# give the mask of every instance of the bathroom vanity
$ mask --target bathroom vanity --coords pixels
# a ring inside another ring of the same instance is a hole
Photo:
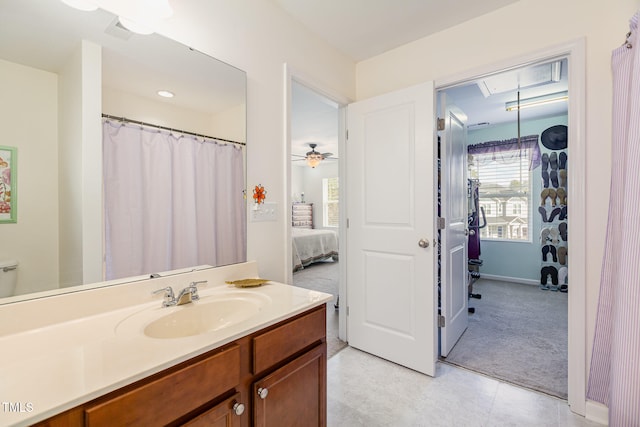
[[[237,289],[224,284],[225,280],[256,276],[253,262],[218,268],[97,290],[107,307],[115,303],[113,292],[127,293],[136,303],[89,316],[73,316],[65,321],[0,336],[0,345],[10,350],[0,356],[1,400],[19,403],[0,413],[0,425],[74,426],[143,426],[166,425],[213,426],[278,426],[293,425],[303,419],[306,425],[326,426],[326,304],[331,295],[271,282],[257,288]],[[201,289],[199,301],[177,307],[161,307],[162,298],[148,291],[164,287],[168,282],[185,284],[206,279],[209,283]],[[168,335],[158,339],[150,325],[167,319],[167,326],[194,317],[214,328],[193,328],[184,322],[185,328],[166,329]],[[201,312],[215,310],[222,314],[218,302],[231,307],[235,313],[245,312],[245,306],[260,307],[247,316],[219,315],[229,320],[221,327],[217,317],[201,317]],[[16,309],[11,305],[0,308],[0,322],[6,309]],[[70,294],[68,304],[81,295]]]

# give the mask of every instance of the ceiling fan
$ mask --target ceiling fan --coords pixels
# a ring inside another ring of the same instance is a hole
[[[314,168],[319,165],[322,160],[329,158],[333,158],[333,153],[320,153],[315,150],[318,144],[314,143],[309,143],[311,150],[307,152],[305,156],[301,156],[295,155],[293,156],[304,157],[293,161],[300,160],[305,160],[307,164],[312,168]]]

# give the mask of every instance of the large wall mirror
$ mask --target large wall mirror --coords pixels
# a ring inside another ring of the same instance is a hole
[[[108,235],[116,229],[127,235],[115,252],[125,259],[126,239],[137,240],[136,232],[154,222],[165,224],[165,217],[130,220],[128,227],[110,225],[107,197],[131,186],[130,177],[160,162],[155,156],[140,159],[116,174],[117,190],[106,189],[110,167],[103,137],[105,126],[113,128],[137,128],[207,144],[231,147],[241,155],[239,166],[219,165],[205,178],[196,176],[191,182],[199,186],[228,181],[229,173],[239,174],[244,189],[246,154],[246,76],[243,71],[159,35],[141,35],[130,32],[120,25],[114,15],[102,10],[82,12],[55,0],[0,0],[0,121],[2,128],[0,147],[15,149],[14,165],[11,171],[10,194],[16,222],[0,220],[0,266],[17,260],[15,288],[10,296],[0,298],[0,304],[84,289],[95,283],[108,284],[140,279],[154,273],[229,264],[246,260],[246,210],[242,190],[219,202],[238,219],[232,227],[206,215],[214,208],[206,207],[197,214],[197,221],[210,222],[220,229],[235,229],[216,249],[218,261],[203,259],[173,264],[167,269],[147,267],[133,274],[108,274],[111,242]],[[193,174],[193,164],[183,159],[155,172],[157,179],[171,184],[174,177]],[[151,211],[156,212],[169,203],[181,204],[176,195],[166,195]],[[196,251],[197,242],[189,239],[180,252]],[[110,206],[127,207],[138,204],[115,199]],[[172,99],[158,96],[159,89],[174,93]],[[191,228],[185,235],[195,237],[204,234]],[[147,198],[149,192],[143,186],[138,199]],[[226,247],[234,247],[235,255],[224,255]],[[186,218],[181,223],[190,227],[195,220]]]

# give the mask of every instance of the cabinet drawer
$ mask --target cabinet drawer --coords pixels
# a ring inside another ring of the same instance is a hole
[[[273,366],[281,361],[316,342],[324,339],[326,335],[326,305],[323,304],[319,309],[260,335],[256,336],[253,340],[253,372],[258,373]]]
[[[163,425],[175,420],[177,416],[195,409],[221,394],[240,384],[240,349],[238,345],[233,346],[218,353],[153,380],[96,405],[87,408],[85,412],[86,426],[109,426],[120,425],[135,426]]]

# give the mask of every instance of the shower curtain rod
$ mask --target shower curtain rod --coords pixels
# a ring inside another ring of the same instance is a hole
[[[246,143],[215,137],[210,136],[182,130],[158,125],[140,121],[130,119],[123,117],[114,116],[106,114],[102,114],[103,118],[115,120],[122,122],[130,123],[139,125],[143,126],[147,126],[170,131],[182,133],[188,135],[211,139],[215,140],[239,145],[246,146]]]

